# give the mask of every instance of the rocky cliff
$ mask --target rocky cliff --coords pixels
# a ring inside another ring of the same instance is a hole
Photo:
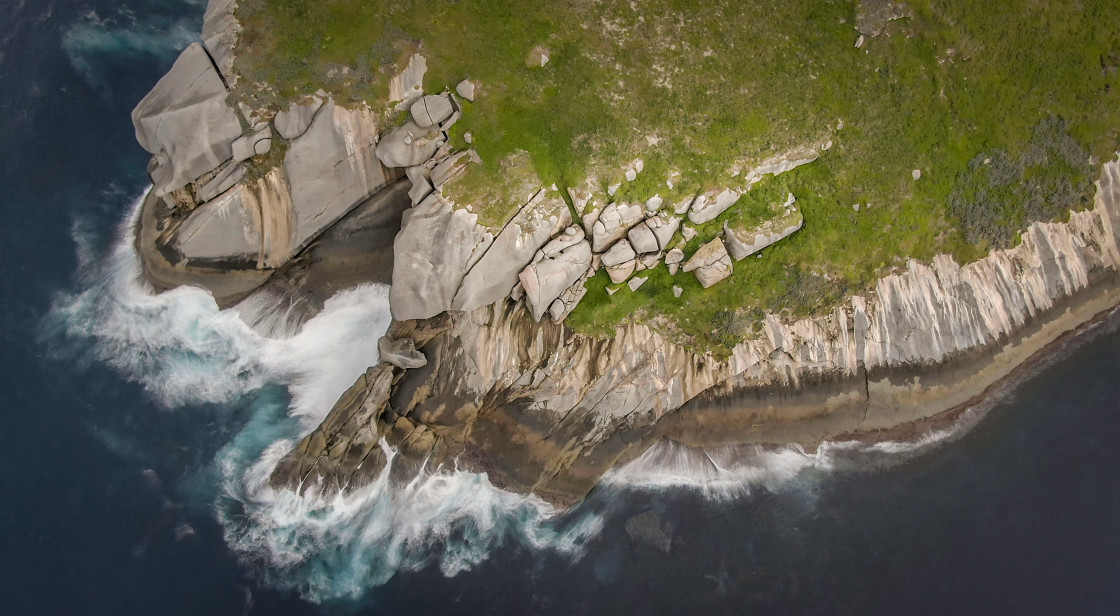
[[[1120,160],[1104,164],[1093,210],[1072,213],[1068,222],[1032,224],[1019,246],[962,266],[942,254],[931,264],[912,262],[905,271],[882,278],[872,294],[855,297],[826,316],[790,322],[768,315],[760,335],[737,346],[729,359],[720,362],[675,345],[644,324],[624,324],[608,341],[576,335],[559,323],[534,321],[525,299],[501,301],[470,312],[451,312],[427,321],[395,322],[388,337],[411,340],[427,361],[422,369],[403,370],[384,363],[372,368],[334,408],[324,423],[279,464],[273,477],[275,484],[332,490],[372,479],[379,469],[378,439],[384,437],[413,461],[436,464],[458,455],[459,461],[490,472],[498,483],[563,499],[582,497],[608,468],[643,451],[655,439],[666,436],[695,444],[722,442],[802,442],[809,445],[839,433],[888,427],[945,410],[978,394],[1064,332],[1120,301],[1115,277],[1120,260],[1116,239],[1120,217]]]
[[[570,190],[571,208],[557,186],[521,185],[502,203],[456,203],[451,195],[466,166],[481,163],[474,151],[453,151],[447,131],[462,114],[460,99],[452,92],[423,95],[426,60],[418,53],[391,83],[387,109],[342,105],[322,92],[292,102],[282,109],[252,109],[230,101],[238,32],[233,0],[210,0],[201,43],[192,44],[132,114],[139,143],[153,155],[149,170],[153,184],[138,222],[137,246],[149,278],[159,285],[197,284],[209,288],[224,306],[266,284],[260,295],[313,306],[331,292],[365,280],[391,280],[390,302],[395,321],[379,345],[381,357],[340,399],[321,424],[277,465],[272,484],[300,490],[341,490],[373,480],[385,464],[378,442],[384,438],[402,453],[397,471],[452,461],[489,472],[497,484],[562,500],[582,498],[608,469],[667,437],[695,445],[750,442],[815,444],[837,434],[881,429],[935,414],[978,395],[1057,337],[1119,302],[1117,229],[1120,222],[1120,160],[1104,163],[1093,209],[1070,214],[1068,222],[1032,223],[1019,245],[962,266],[946,256],[911,264],[824,316],[790,322],[772,314],[762,319],[760,331],[720,359],[686,348],[644,323],[621,323],[610,339],[576,335],[563,321],[586,294],[585,281],[599,269],[634,289],[645,281],[637,274],[664,261],[672,274],[691,271],[706,288],[728,278],[736,261],[798,231],[805,222],[793,194],[763,223],[731,226],[687,256],[682,249],[696,232],[685,223],[707,224],[734,208],[741,191],[714,187],[665,209],[659,196],[642,204],[611,202],[589,180]],[[746,163],[745,185],[813,162],[830,141]],[[483,226],[477,213],[483,210],[509,212],[498,225]],[[464,80],[455,91],[466,101],[477,95],[472,83]],[[627,167],[627,182],[643,171],[639,159]],[[403,124],[393,127],[387,119],[407,111]]]

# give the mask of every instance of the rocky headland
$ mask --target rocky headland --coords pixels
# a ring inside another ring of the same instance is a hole
[[[701,348],[658,323],[632,318],[619,323],[610,337],[576,332],[565,322],[589,292],[588,280],[602,270],[611,281],[607,293],[635,293],[659,267],[676,277],[693,276],[702,288],[733,284],[736,265],[811,225],[793,193],[753,221],[725,219],[752,185],[815,161],[834,144],[829,136],[741,164],[734,187],[713,186],[672,204],[659,196],[633,203],[611,199],[618,187],[589,180],[572,187],[545,186],[535,174],[510,172],[500,224],[487,214],[491,203],[459,202],[464,169],[484,163],[473,149],[456,149],[450,130],[482,88],[465,78],[452,91],[424,92],[427,58],[419,52],[390,80],[387,109],[339,101],[324,91],[296,98],[281,108],[253,109],[230,94],[239,77],[233,67],[240,30],[233,0],[210,0],[200,42],[191,45],[133,113],[138,142],[154,156],[148,170],[153,182],[137,223],[136,244],[147,278],[159,289],[190,283],[210,290],[222,307],[262,297],[299,320],[313,314],[331,294],[363,282],[388,282],[393,323],[379,345],[381,361],[367,370],[273,471],[274,487],[299,491],[343,491],[375,480],[386,462],[378,442],[385,440],[402,454],[393,469],[405,478],[424,465],[452,464],[487,472],[496,485],[562,502],[579,500],[609,471],[666,437],[694,447],[744,443],[816,445],[838,435],[868,434],[935,417],[975,399],[1065,334],[1120,304],[1120,159],[1102,163],[1091,206],[1070,212],[1066,221],[1030,223],[1018,243],[964,264],[943,253],[926,262],[914,260],[820,314],[804,318],[766,313],[727,353]],[[719,233],[692,249],[697,227],[718,224]],[[637,158],[621,172],[632,183],[644,170]]]

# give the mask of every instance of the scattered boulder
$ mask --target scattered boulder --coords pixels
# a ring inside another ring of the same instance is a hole
[[[680,298],[683,293],[683,288],[675,285],[672,288],[673,293],[676,298]]]
[[[409,167],[417,165],[431,158],[445,141],[442,134],[437,130],[423,128],[411,120],[389,133],[376,145],[376,155],[386,167]]]
[[[499,233],[485,253],[464,277],[451,305],[454,310],[469,311],[499,301],[511,294],[512,290],[519,282],[519,274],[534,258],[540,248],[560,243],[563,247],[545,256],[557,256],[564,249],[583,240],[583,232],[579,227],[571,226],[571,215],[564,201],[554,194],[542,190],[512,218]],[[556,240],[549,240],[563,229],[566,231]],[[563,244],[578,234],[576,238],[568,244]]]
[[[627,238],[634,251],[640,254],[654,253],[659,251],[659,244],[653,232],[644,221],[631,228],[627,234]]]
[[[154,155],[154,163],[148,169],[157,195],[162,196],[185,185],[232,158],[232,143],[242,135],[238,112],[227,103],[227,91],[221,76],[215,69],[205,49],[199,43],[193,43],[182,52],[170,70],[140,102],[131,114],[137,140],[144,149]]]
[[[914,181],[916,181],[920,180],[922,173],[920,169],[914,169],[912,172],[912,177]]]
[[[647,276],[643,277],[636,277],[630,280],[627,284],[632,292],[636,291],[650,278]]]
[[[323,105],[323,99],[317,96],[313,96],[308,103],[291,103],[288,108],[277,113],[273,123],[278,133],[285,139],[293,140],[299,137],[310,127],[315,115]]]
[[[665,250],[680,226],[680,219],[673,217],[654,216],[646,219],[645,224],[649,227],[656,239],[660,249]]]
[[[263,128],[251,135],[240,137],[232,143],[232,155],[234,162],[241,162],[253,156],[267,153],[271,146],[271,131],[267,124]]]
[[[684,254],[682,250],[678,248],[674,248],[669,250],[665,257],[665,262],[668,264],[676,264],[680,263],[684,261]]]
[[[781,154],[768,158],[751,170],[744,176],[749,185],[756,183],[768,174],[776,176],[808,163],[815,161],[820,154],[812,147],[805,146],[796,148]]]
[[[415,342],[410,338],[390,339],[386,336],[382,336],[378,341],[378,348],[380,359],[402,369],[413,369],[422,367],[427,364],[427,358],[415,348]]]
[[[702,286],[708,288],[731,275],[733,269],[732,262],[723,241],[717,237],[700,248],[683,266],[683,272],[693,272]]]
[[[642,269],[652,269],[661,261],[661,253],[649,253],[638,256],[638,263]]]
[[[612,246],[610,250],[603,255],[602,263],[613,283],[621,283],[634,273],[636,266],[636,259],[637,255],[627,240],[620,240]]]
[[[592,239],[593,251],[598,252],[603,252],[618,240],[626,236],[629,229],[644,219],[643,209],[641,205],[631,204],[610,204],[605,207],[593,226]]]
[[[470,79],[465,79],[456,85],[456,93],[462,98],[468,101],[473,102],[475,99],[475,85]]]
[[[735,260],[740,260],[761,250],[793,234],[803,226],[803,215],[794,205],[796,201],[791,192],[786,202],[775,208],[777,216],[752,227],[733,226],[727,223],[724,224],[724,240],[729,252]]]
[[[410,106],[410,111],[413,122],[421,128],[428,128],[442,123],[450,119],[456,111],[448,97],[439,95],[428,95],[420,98]]]
[[[425,167],[421,166],[414,166],[406,169],[406,175],[411,183],[412,187],[408,192],[412,205],[418,204],[435,190],[430,179],[431,171]]]
[[[695,224],[702,224],[714,219],[736,203],[741,195],[738,191],[727,189],[720,191],[710,191],[697,197],[687,213],[689,220]]]
[[[655,195],[649,199],[645,203],[645,205],[647,212],[653,213],[659,210],[662,206],[664,201],[659,195]]]
[[[691,241],[693,238],[697,236],[698,232],[694,229],[686,225],[682,225],[681,228],[682,237],[687,241]]]
[[[681,216],[688,212],[692,204],[695,200],[695,197],[688,197],[677,203],[674,207],[674,214]]]
[[[569,247],[552,257],[547,257],[538,252],[539,258],[522,270],[519,277],[524,289],[526,300],[534,319],[539,322],[544,314],[561,294],[588,272],[592,254],[591,246],[585,239]]]

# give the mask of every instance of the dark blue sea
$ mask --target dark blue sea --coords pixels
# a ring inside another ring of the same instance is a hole
[[[559,515],[541,501],[500,492],[483,477],[451,469],[432,470],[406,486],[374,485],[346,498],[299,498],[267,488],[267,470],[376,356],[375,341],[388,322],[384,287],[365,286],[340,294],[300,330],[265,338],[195,288],[155,295],[140,282],[126,229],[147,186],[147,156],[135,143],[128,113],[199,31],[204,0],[3,0],[0,15],[0,420],[0,615],[561,614],[1114,614],[1120,600],[1120,317],[1091,328],[991,405],[968,412],[959,424],[910,443],[761,452],[712,481],[690,477],[687,461],[640,465],[600,486],[584,504]]]

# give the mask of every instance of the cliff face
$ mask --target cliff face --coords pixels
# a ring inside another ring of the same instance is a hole
[[[275,484],[320,489],[366,482],[378,473],[376,442],[382,435],[412,460],[436,463],[455,456],[511,488],[578,498],[611,466],[639,454],[655,439],[665,435],[688,442],[814,442],[841,432],[884,427],[919,418],[968,400],[1054,338],[1119,300],[1114,279],[1120,258],[1116,240],[1120,211],[1120,160],[1103,166],[1094,209],[1071,214],[1069,223],[1033,223],[1018,246],[962,267],[943,254],[931,264],[912,262],[904,272],[884,277],[869,296],[858,296],[826,316],[787,322],[768,315],[761,335],[737,346],[727,361],[715,361],[675,345],[645,325],[625,324],[610,341],[575,335],[559,323],[532,321],[522,300],[501,302],[466,313],[448,313],[427,321],[395,323],[388,337],[411,339],[428,360],[426,367],[405,371],[380,363],[333,408],[325,423],[277,466]],[[1098,292],[1085,306],[1054,307],[1094,288]],[[812,428],[789,430],[797,423]]]
[[[373,480],[384,464],[378,441],[384,438],[403,453],[394,469],[458,460],[510,488],[566,499],[582,497],[608,468],[642,453],[656,438],[669,437],[694,445],[749,442],[814,444],[836,434],[880,429],[929,416],[975,397],[1058,336],[1120,301],[1118,233],[1120,214],[1120,160],[1104,164],[1093,210],[1072,213],[1068,222],[1030,225],[1020,245],[963,266],[944,255],[885,277],[865,296],[858,296],[824,316],[790,322],[768,315],[759,334],[735,347],[721,362],[680,346],[645,324],[623,323],[609,340],[575,335],[562,321],[585,294],[584,281],[602,266],[617,284],[664,260],[673,273],[683,266],[707,286],[725,278],[736,260],[801,228],[792,194],[780,218],[760,228],[732,229],[708,243],[713,254],[684,260],[685,215],[694,223],[710,221],[734,205],[740,193],[715,189],[663,210],[660,198],[643,204],[613,203],[585,208],[592,194],[569,191],[585,225],[578,225],[556,187],[518,186],[517,210],[498,228],[483,227],[470,205],[453,203],[444,190],[475,156],[450,150],[447,131],[461,111],[453,94],[423,96],[424,57],[416,55],[391,87],[397,111],[409,110],[411,119],[382,135],[384,115],[368,107],[343,108],[321,92],[280,110],[252,110],[229,103],[238,33],[233,0],[210,0],[201,44],[191,45],[132,114],[139,143],[154,155],[149,169],[153,184],[139,221],[137,244],[150,279],[167,286],[201,284],[227,305],[257,288],[312,306],[341,287],[367,280],[393,280],[390,301],[396,321],[379,346],[384,356],[342,396],[323,423],[278,464],[272,483],[301,490],[341,490]],[[818,147],[804,147],[759,163],[745,175],[750,182],[815,160]]]

